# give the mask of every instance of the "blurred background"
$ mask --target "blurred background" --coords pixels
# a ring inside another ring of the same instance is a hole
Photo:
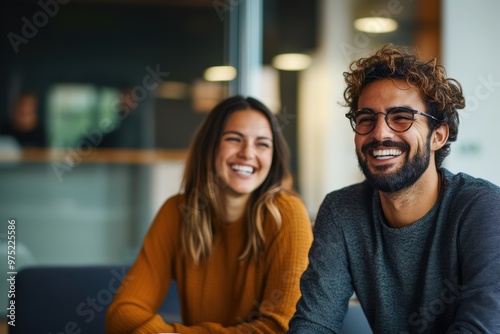
[[[14,219],[16,231],[16,270],[33,265],[50,265],[130,263],[135,257],[154,214],[166,198],[179,190],[184,158],[195,130],[218,101],[235,93],[261,98],[276,113],[292,151],[292,165],[297,187],[313,220],[320,203],[328,192],[362,180],[354,153],[353,134],[342,107],[343,75],[350,62],[389,42],[417,47],[428,59],[435,58],[445,65],[450,77],[458,79],[464,88],[467,106],[462,112],[458,139],[444,165],[454,172],[463,171],[500,185],[498,148],[494,140],[496,127],[500,122],[500,68],[498,64],[500,26],[496,14],[500,12],[500,1],[484,0],[480,4],[471,0],[264,0],[5,0],[0,5],[0,177],[0,269],[7,274],[7,224]],[[0,304],[7,301],[6,285],[1,285]]]

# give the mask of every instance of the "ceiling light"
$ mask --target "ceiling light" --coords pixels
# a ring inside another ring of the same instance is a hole
[[[363,32],[372,33],[386,33],[394,31],[398,28],[398,24],[396,20],[388,18],[378,17],[368,17],[364,18],[360,18],[354,21],[354,25],[356,29]]]
[[[272,63],[274,67],[280,70],[294,71],[298,71],[303,70],[310,66],[311,62],[311,58],[309,55],[297,53],[290,53],[286,54],[281,54],[274,57]]]
[[[237,72],[235,68],[231,66],[213,66],[215,67],[210,67],[205,70],[204,75],[205,80],[210,81],[229,81],[233,80],[236,76]]]
[[[192,85],[192,107],[195,112],[208,112],[212,110],[222,99],[224,97],[228,96],[228,87],[220,83],[213,82],[209,82],[202,80],[196,80]]]
[[[177,100],[186,99],[189,97],[189,85],[185,83],[179,82],[169,81],[165,81],[161,83],[156,91],[156,97],[164,99],[179,99]]]

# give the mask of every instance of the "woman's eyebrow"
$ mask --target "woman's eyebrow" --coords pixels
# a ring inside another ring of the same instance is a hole
[[[233,134],[243,137],[243,134],[237,131],[231,130],[227,131],[226,131],[222,133],[222,136],[229,134]]]
[[[237,135],[241,137],[245,137],[243,133],[233,130],[229,130],[222,133],[222,136],[230,134]],[[273,140],[272,137],[264,136],[259,136],[255,139],[260,140],[267,140],[271,141]]]

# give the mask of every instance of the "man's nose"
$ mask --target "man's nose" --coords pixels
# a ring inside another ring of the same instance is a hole
[[[372,137],[378,141],[382,141],[392,137],[394,134],[394,132],[388,125],[384,114],[380,113],[381,114],[378,114],[374,129],[372,131],[370,134]]]

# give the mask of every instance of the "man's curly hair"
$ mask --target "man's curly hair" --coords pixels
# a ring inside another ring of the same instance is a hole
[[[444,159],[451,152],[450,143],[457,140],[459,121],[457,109],[464,109],[465,101],[460,83],[453,79],[446,77],[446,72],[443,66],[439,65],[435,59],[428,61],[422,61],[414,50],[404,47],[398,47],[391,44],[387,44],[371,56],[352,62],[349,68],[351,72],[344,72],[344,77],[347,87],[344,92],[344,99],[349,110],[348,115],[357,112],[358,99],[365,86],[374,81],[386,78],[403,80],[418,89],[425,102],[427,110],[425,112],[448,124],[450,133],[446,144],[436,152],[435,159],[437,167],[440,167]],[[429,125],[431,131],[441,124],[430,120]]]

